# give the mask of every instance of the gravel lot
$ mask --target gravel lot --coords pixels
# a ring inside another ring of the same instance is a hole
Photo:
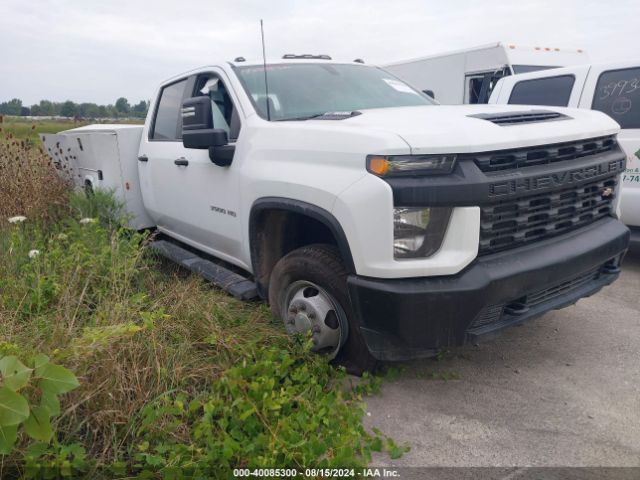
[[[442,360],[424,360],[404,364],[397,378],[385,381],[381,394],[368,399],[367,426],[380,428],[399,442],[407,442],[412,450],[396,461],[383,455],[373,459],[375,465],[386,466],[640,466],[640,249],[627,254],[620,279],[594,296],[581,300],[578,304],[504,331],[502,335],[475,346],[467,346],[450,351]]]

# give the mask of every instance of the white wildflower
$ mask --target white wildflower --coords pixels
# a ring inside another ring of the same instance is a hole
[[[24,216],[14,216],[8,218],[9,223],[15,224],[24,222],[26,219],[26,217]]]
[[[90,218],[86,217],[79,220],[79,223],[83,224],[87,224],[96,223],[97,220],[94,218]]]
[[[32,259],[36,257],[40,254],[40,251],[36,249],[33,249],[28,252],[29,259],[30,258]]]

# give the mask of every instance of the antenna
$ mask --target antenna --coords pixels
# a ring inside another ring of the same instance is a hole
[[[260,22],[262,45],[263,60],[264,78],[265,84],[266,104],[267,118],[270,122],[270,110],[269,99],[268,78],[266,64],[266,57],[264,35],[263,21],[261,18]]]

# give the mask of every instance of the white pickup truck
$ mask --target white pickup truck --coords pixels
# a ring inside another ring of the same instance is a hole
[[[548,105],[598,110],[607,114],[619,123],[622,129],[617,138],[620,145],[627,155],[627,168],[622,178],[621,201],[621,219],[631,230],[633,243],[640,243],[640,59],[607,63],[580,65],[562,68],[557,68],[512,76],[499,81],[489,103],[508,104]]]
[[[314,348],[355,371],[373,368],[376,362],[430,356],[446,346],[460,344],[572,303],[614,281],[629,240],[629,231],[616,217],[619,180],[627,161],[616,140],[618,125],[599,111],[513,106],[442,106],[384,70],[356,62],[335,62],[324,56],[289,56],[263,65],[238,59],[187,72],[160,84],[144,126],[93,125],[42,137],[55,163],[81,187],[114,189],[125,202],[135,228],[156,228],[158,233],[157,251],[198,273],[240,298],[262,297],[291,332],[311,332]]]

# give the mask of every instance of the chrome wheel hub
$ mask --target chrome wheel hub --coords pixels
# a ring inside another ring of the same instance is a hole
[[[311,332],[313,345],[312,350],[316,352],[323,352],[333,357],[344,343],[348,334],[346,316],[343,310],[335,299],[322,288],[310,282],[304,281],[297,281],[290,285],[285,296],[285,325],[287,332],[292,334],[296,333],[303,334]]]

